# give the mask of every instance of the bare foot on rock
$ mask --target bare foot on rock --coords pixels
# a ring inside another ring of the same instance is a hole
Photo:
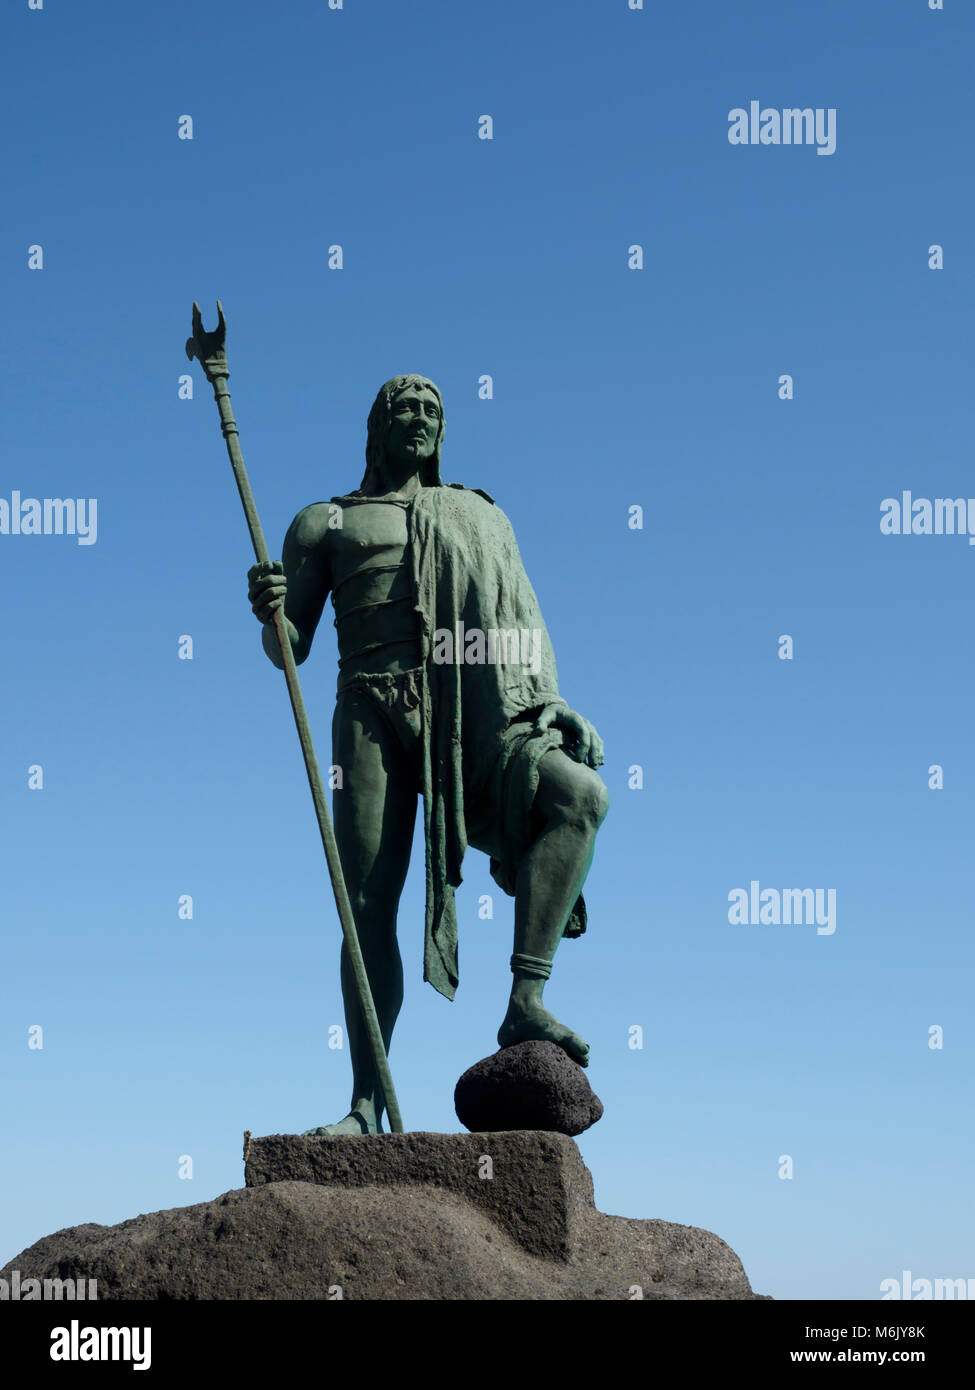
[[[590,1045],[556,1018],[539,1003],[516,1005],[512,1000],[498,1034],[498,1042],[502,1048],[528,1041],[551,1041],[563,1048],[570,1057],[582,1067],[588,1066]]]
[[[382,1133],[382,1129],[374,1114],[364,1114],[357,1110],[352,1110],[346,1117],[335,1123],[322,1126],[303,1132],[303,1137],[317,1137]]]

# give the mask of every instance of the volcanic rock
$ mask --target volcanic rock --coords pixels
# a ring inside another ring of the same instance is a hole
[[[573,1140],[555,1132],[509,1132],[467,1134],[414,1133],[332,1137],[270,1136],[248,1141],[244,1187],[200,1204],[143,1215],[110,1227],[90,1223],[62,1230],[37,1242],[0,1271],[3,1277],[96,1279],[98,1300],[327,1300],[633,1300],[756,1300],[739,1259],[723,1240],[707,1231],[658,1220],[637,1220],[602,1214],[595,1209],[591,1177]]]
[[[601,1118],[604,1105],[593,1092],[584,1071],[555,1042],[529,1041],[504,1048],[474,1065],[461,1076],[455,1088],[455,1111],[462,1124],[471,1132],[517,1130],[555,1131],[571,1137],[580,1134]]]

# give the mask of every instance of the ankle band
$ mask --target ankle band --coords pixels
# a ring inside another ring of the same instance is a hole
[[[514,953],[510,959],[510,967],[513,973],[519,973],[530,978],[541,979],[547,979],[551,976],[552,964],[550,960],[523,953]]]

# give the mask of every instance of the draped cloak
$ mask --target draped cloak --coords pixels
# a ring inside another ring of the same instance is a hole
[[[568,708],[559,695],[554,652],[508,518],[485,493],[453,484],[420,488],[407,511],[408,555],[421,634],[423,720],[422,769],[426,878],[424,980],[450,1000],[458,985],[458,937],[454,894],[461,881],[461,865],[468,844],[491,855],[491,873],[505,892],[513,895],[518,867],[532,841],[531,808],[538,782],[538,763],[545,753],[564,744],[562,732],[554,728],[536,734],[533,725],[542,708],[554,703]],[[463,649],[453,651],[453,661],[439,663],[433,658],[437,631],[456,633],[458,621],[466,629],[528,631],[540,654],[537,674],[526,664],[460,661]],[[563,932],[575,937],[586,929],[585,904],[580,894]]]

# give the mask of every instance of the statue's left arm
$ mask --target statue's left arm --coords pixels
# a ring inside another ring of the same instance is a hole
[[[569,708],[563,699],[550,700],[541,710],[533,726],[537,733],[553,728],[561,729],[565,735],[564,750],[578,762],[597,770],[604,762],[604,745],[597,731],[588,719]],[[505,567],[509,572],[521,575],[534,609],[538,612],[536,597],[527,576],[510,521],[501,510],[492,506],[492,510],[510,556]]]

